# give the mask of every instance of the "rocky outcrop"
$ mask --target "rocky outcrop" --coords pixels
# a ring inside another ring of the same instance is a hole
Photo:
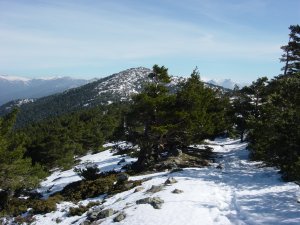
[[[167,179],[164,184],[166,185],[170,185],[178,182],[177,181],[175,178],[171,177]]]
[[[164,203],[164,200],[160,199],[162,198],[156,197],[152,197],[154,198],[148,197],[147,198],[141,199],[137,201],[136,200],[136,204],[149,204],[155,209],[159,209],[161,208],[163,203]]]
[[[140,192],[140,191],[144,190],[144,187],[140,186],[142,187],[138,187],[134,190],[135,194],[136,192]]]
[[[123,212],[119,213],[113,220],[115,222],[119,222],[125,219],[126,218],[126,214]]]
[[[177,189],[175,189],[171,192],[174,194],[178,194],[183,193],[183,190]]]
[[[162,191],[164,187],[163,185],[152,185],[152,187],[148,190],[146,191],[152,193],[156,193]]]
[[[89,221],[93,221],[101,219],[112,216],[114,214],[114,210],[112,209],[107,209],[103,210],[100,208],[96,208],[98,209],[93,209],[92,211],[87,214],[87,218]]]

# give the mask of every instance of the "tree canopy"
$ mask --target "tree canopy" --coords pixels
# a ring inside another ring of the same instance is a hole
[[[153,72],[150,76],[153,78],[153,82],[149,84],[141,94],[136,95],[133,99],[132,109],[127,115],[127,119],[126,128],[131,141],[139,145],[140,151],[138,161],[136,164],[139,169],[145,168],[148,164],[159,160],[161,152],[175,153],[178,149],[185,148],[190,144],[200,142],[205,138],[212,137],[225,131],[228,127],[228,122],[226,119],[226,111],[229,101],[210,88],[205,87],[200,78],[199,72],[195,69],[188,80],[180,85],[179,89],[176,93],[172,93],[166,86],[170,81],[170,77],[167,72],[167,70],[164,66],[160,67],[154,64]]]

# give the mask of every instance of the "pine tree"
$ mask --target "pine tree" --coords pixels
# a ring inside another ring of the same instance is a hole
[[[167,130],[165,123],[164,125],[166,115],[169,108],[170,99],[172,96],[166,86],[170,81],[170,77],[168,74],[168,69],[163,66],[153,65],[153,72],[149,76],[153,82],[146,86],[142,93],[135,96],[134,95],[132,109],[127,116],[127,129],[131,138],[131,140],[139,145],[141,149],[136,167],[141,169],[147,165],[152,161],[157,159],[159,156],[158,152],[163,144],[163,137]]]
[[[133,98],[132,110],[127,115],[127,119],[126,128],[131,141],[139,145],[140,149],[138,161],[135,165],[137,169],[145,169],[147,165],[152,164],[158,161],[162,152],[167,152],[169,156],[176,154],[178,149],[187,148],[190,144],[200,142],[205,138],[212,137],[223,132],[227,129],[228,125],[226,118],[226,109],[228,106],[228,99],[226,100],[219,95],[213,90],[204,86],[200,78],[198,71],[194,70],[190,78],[185,82],[181,84],[177,93],[171,93],[165,85],[171,80],[167,73],[167,68],[155,66],[153,67],[154,73],[149,75],[154,79],[154,82],[148,85],[142,93]]]
[[[176,103],[175,110],[176,114],[175,118],[178,120],[174,123],[179,125],[176,128],[178,138],[181,139],[181,145],[187,146],[193,143],[201,142],[204,138],[208,138],[223,133],[228,127],[228,122],[226,119],[226,110],[228,107],[229,102],[227,98],[223,98],[218,92],[210,88],[204,86],[204,83],[200,79],[200,75],[196,67],[192,73],[190,78],[181,87],[176,96]]]
[[[290,180],[300,180],[300,83],[299,60],[299,25],[294,26],[290,26],[291,33],[288,45],[281,47],[285,52],[281,61],[285,62],[284,74],[276,77],[265,85],[259,85],[262,94],[264,92],[264,99],[263,104],[258,104],[259,110],[256,110],[256,116],[250,121],[249,142],[249,147],[252,158],[262,160],[271,165],[279,167],[285,179]]]
[[[20,133],[16,133],[13,131],[13,127],[16,117],[17,111],[15,110],[3,118],[0,118],[0,169],[1,167],[0,176],[0,190],[2,199],[0,199],[0,209],[4,207],[8,203],[9,199],[15,192],[19,191],[33,188],[37,186],[40,178],[44,176],[45,174],[42,169],[39,165],[33,166],[30,158],[24,158],[25,149],[24,147],[26,139],[24,134]]]
[[[289,41],[287,45],[281,47],[281,48],[284,52],[284,53],[281,58],[280,57],[281,62],[285,62],[285,66],[281,69],[284,71],[284,75],[289,75],[293,74],[298,73],[300,72],[300,26],[298,25],[292,25],[288,28],[290,29],[289,40]]]

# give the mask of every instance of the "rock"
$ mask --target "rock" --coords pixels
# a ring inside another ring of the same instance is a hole
[[[221,163],[215,168],[219,169],[223,169],[223,165]]]
[[[129,175],[125,173],[121,173],[117,175],[117,182],[120,183],[127,181],[129,179]]]
[[[120,165],[126,162],[126,160],[124,158],[122,159],[118,162],[118,165]]]
[[[165,181],[165,185],[170,185],[178,182],[177,181],[175,178],[171,177],[169,178]]]
[[[133,183],[127,183],[123,185],[125,186],[124,187],[127,189],[131,189],[134,185]]]
[[[81,221],[80,225],[90,225],[91,223],[91,221],[90,220],[86,220],[82,222]]]
[[[158,197],[150,198],[152,197],[146,197],[148,198],[141,199],[137,201],[136,200],[136,204],[148,204],[152,205],[152,207],[156,209],[160,209],[161,207],[164,202],[163,200]]]
[[[146,197],[148,198],[144,198],[136,201],[136,204],[150,204],[152,200],[152,198],[150,197]]]
[[[172,191],[172,193],[177,194],[183,193],[183,190],[175,189]]]
[[[104,209],[106,210],[102,210],[97,216],[97,219],[101,219],[112,216],[114,214],[114,210],[112,209]]]
[[[102,223],[104,221],[94,221],[90,224],[93,225],[98,225]]]
[[[96,220],[99,213],[95,212],[92,212],[88,214],[87,217],[88,219],[92,221]]]
[[[178,159],[174,159],[173,161],[176,165],[176,166],[182,162]]]
[[[177,156],[181,156],[182,154],[182,150],[178,149],[177,148],[174,152],[174,155]]]
[[[87,213],[87,219],[91,221],[93,221],[97,220],[98,216],[98,215],[101,211],[101,209],[94,209],[94,210]]]
[[[125,219],[126,218],[126,214],[123,212],[119,213],[113,220],[115,222],[119,222]]]
[[[154,207],[152,208],[159,209],[160,209],[162,205],[164,202],[163,200],[158,197],[154,197],[152,200],[152,202],[150,204]]]
[[[164,189],[162,188],[165,186],[161,185],[152,185],[152,187],[146,192],[156,193]]]
[[[143,188],[145,187],[139,186],[141,187],[137,187],[134,191],[134,193],[139,192],[145,189]]]

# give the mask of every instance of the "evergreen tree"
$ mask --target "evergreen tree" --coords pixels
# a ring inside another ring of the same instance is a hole
[[[12,130],[16,117],[17,111],[15,110],[3,118],[0,118],[0,169],[1,167],[0,176],[0,190],[1,194],[0,205],[0,209],[4,207],[7,203],[12,195],[16,192],[24,190],[33,188],[37,186],[40,178],[44,176],[45,174],[42,169],[39,165],[33,166],[30,158],[24,158],[24,154],[26,149],[24,147],[26,139],[24,134],[20,133],[16,133]]]
[[[280,168],[284,178],[288,180],[300,180],[300,82],[299,59],[299,25],[294,26],[290,26],[290,40],[288,45],[281,47],[285,52],[283,56],[282,61],[286,63],[284,69],[284,74],[274,78],[266,85],[261,86],[261,89],[264,94],[264,101],[259,107],[258,113],[249,122],[250,127],[249,138],[249,147],[252,158],[262,160],[269,164]]]
[[[172,97],[169,91],[165,85],[170,82],[170,78],[168,74],[168,69],[163,66],[153,65],[153,72],[149,76],[153,82],[146,86],[143,92],[133,97],[132,110],[128,113],[126,126],[130,136],[130,140],[139,145],[141,150],[139,156],[138,161],[136,164],[137,168],[142,168],[152,161],[157,159],[159,150],[163,143],[163,137],[167,129],[165,122],[165,118],[168,112]]]
[[[190,144],[199,142],[206,138],[220,134],[229,127],[226,118],[227,113],[225,109],[228,108],[228,99],[223,98],[215,91],[209,88],[206,88],[200,78],[198,71],[194,70],[190,78],[185,82],[181,84],[177,93],[171,93],[165,86],[170,80],[166,68],[155,65],[153,68],[154,73],[149,75],[155,79],[153,83],[149,84],[142,93],[133,98],[132,110],[127,115],[127,119],[126,128],[131,141],[139,145],[140,149],[138,161],[135,165],[137,169],[145,169],[150,163],[154,163],[159,160],[162,152],[167,152],[171,155],[176,153],[178,149],[187,148]]]
[[[300,26],[298,25],[292,25],[288,28],[290,29],[289,40],[289,41],[287,45],[281,47],[281,48],[284,52],[284,53],[281,58],[280,57],[281,62],[285,62],[285,66],[281,69],[284,71],[284,75],[289,75],[293,74],[298,73],[300,72]]]
[[[232,96],[232,105],[231,112],[232,120],[234,124],[235,131],[237,132],[240,137],[241,142],[245,141],[244,140],[245,135],[248,129],[247,122],[251,114],[253,106],[252,106],[251,102],[251,98],[245,92],[241,90],[237,87],[235,87]]]
[[[226,119],[229,102],[228,98],[224,98],[221,94],[211,88],[205,87],[203,82],[200,79],[200,75],[196,68],[192,73],[190,78],[184,83],[176,95],[175,117],[177,126],[175,127],[176,135],[181,140],[179,146],[187,146],[193,143],[199,142],[206,138],[209,138],[222,133],[229,128],[228,120]]]

